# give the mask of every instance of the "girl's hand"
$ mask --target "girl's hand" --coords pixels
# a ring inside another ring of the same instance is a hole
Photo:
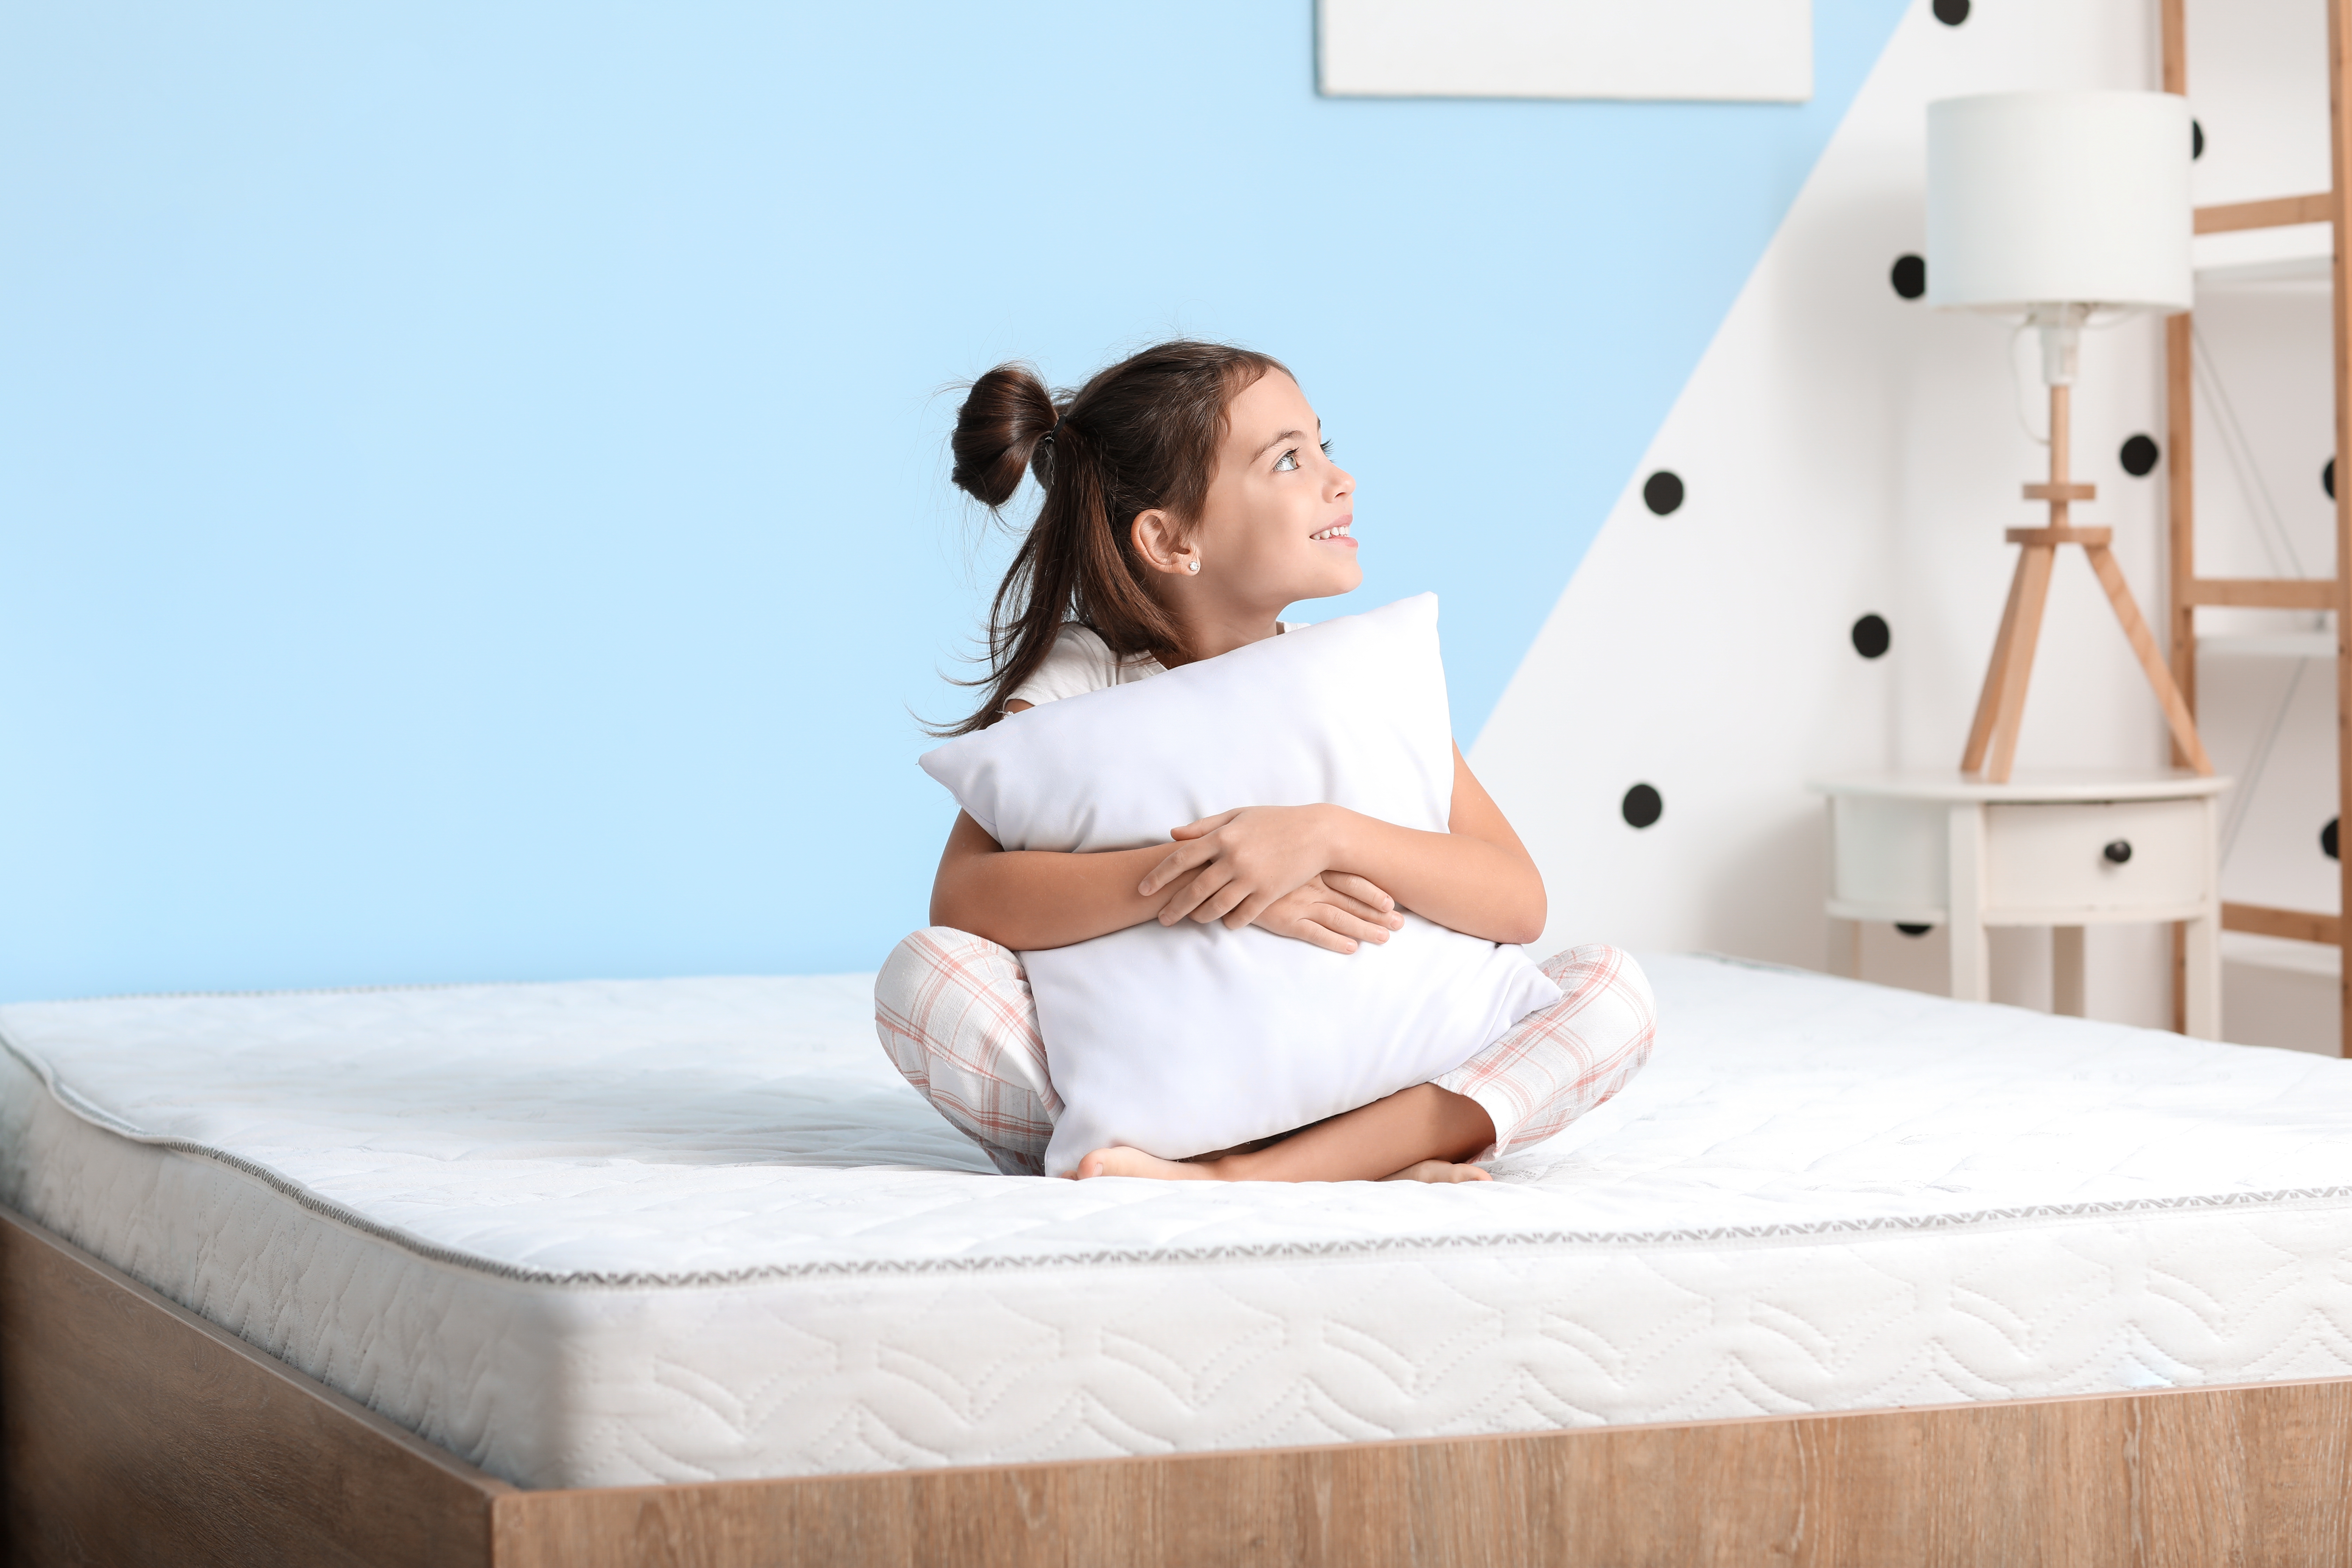
[[[1344,954],[1353,953],[1361,942],[1385,943],[1391,932],[1402,926],[1402,917],[1395,912],[1393,899],[1364,879],[1348,873],[1324,872],[1274,902],[1255,922],[1264,930]]]
[[[1178,846],[1144,879],[1138,890],[1146,899],[1174,887],[1157,919],[1165,926],[1187,916],[1202,923],[1219,919],[1234,931],[1257,921],[1273,904],[1328,868],[1337,824],[1333,806],[1246,807],[1210,816],[1171,830]]]

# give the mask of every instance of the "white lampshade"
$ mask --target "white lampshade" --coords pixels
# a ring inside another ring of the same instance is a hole
[[[2036,306],[2071,304],[2105,310],[2177,312],[2191,306],[2191,120],[2187,100],[2171,94],[2116,90],[2015,91],[1932,102],[1927,121],[1927,299],[1933,305],[2022,315]]]

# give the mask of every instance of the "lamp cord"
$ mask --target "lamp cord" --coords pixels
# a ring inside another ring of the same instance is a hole
[[[2233,477],[2254,518],[2257,536],[2273,570],[2300,578],[2307,575],[2252,449],[2242,421],[2200,327],[2192,321],[2192,381],[2213,415]],[[2221,866],[2227,865],[2310,663],[2309,658],[2298,658],[2263,734],[2243,772],[2222,826],[2218,859]],[[2324,624],[2324,616],[2314,615],[2315,623]]]
[[[2034,328],[2034,323],[2029,320],[2020,323],[2011,334],[2008,355],[2016,416],[2020,427],[2032,442],[2046,447],[2050,444],[2047,433],[2038,433],[2033,427],[2028,416],[2024,379],[2019,373],[2015,351],[2019,340],[2026,331]]]
[[[2311,660],[2298,658],[2293,661],[2294,668],[2266,730],[2247,765],[2223,824],[2216,868],[2225,868],[2273,751],[2284,729],[2296,694]]]
[[[2300,578],[2308,576],[2258,464],[2253,459],[2251,444],[2200,328],[2192,321],[2192,367],[2195,379],[2216,415],[2224,449],[2240,488],[2255,516],[2258,535],[2274,571],[2289,568],[2285,574]]]

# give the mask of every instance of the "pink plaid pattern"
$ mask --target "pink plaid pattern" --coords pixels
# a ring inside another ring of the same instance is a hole
[[[1048,1078],[1046,1058],[1028,984],[1015,953],[997,943],[950,928],[935,927],[916,932],[895,948],[877,979],[877,1025],[882,1044],[900,1073],[951,1123],[979,1142],[1000,1170],[1009,1174],[1044,1174],[1043,1155],[1063,1104]]]
[[[1053,1088],[1030,991],[1015,953],[999,944],[950,928],[932,927],[908,936],[892,953],[877,979],[877,1026],[884,1047],[907,1080],[1008,1174],[1043,1174],[1042,1157],[1063,1104]],[[1564,951],[1540,965],[1565,993],[1559,1004],[1530,1016],[1434,1083],[1475,1100],[1494,1121],[1496,1141],[1475,1159],[1486,1160],[1549,1138],[1619,1091],[1650,1058],[1655,1034],[1654,1001],[1646,980],[1629,955],[1610,946],[1591,945]]]
[[[1597,944],[1567,949],[1539,965],[1564,993],[1561,1002],[1522,1019],[1506,1035],[1433,1082],[1439,1087],[1469,1097],[1488,1111],[1496,1130],[1495,1143],[1473,1159],[1486,1161],[1548,1139],[1615,1095],[1649,1061],[1655,1037],[1655,1005],[1647,979],[1628,954],[1612,947]]]

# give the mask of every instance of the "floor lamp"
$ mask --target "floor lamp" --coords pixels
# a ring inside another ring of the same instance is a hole
[[[2024,499],[2048,504],[2047,526],[2007,531],[2021,550],[1961,764],[1963,772],[2001,784],[2010,778],[2051,574],[2061,546],[2081,545],[2162,708],[2178,748],[2200,775],[2213,771],[2190,713],[2110,551],[2111,529],[2072,526],[2070,506],[2095,499],[2096,488],[2069,476],[2070,398],[2084,325],[2134,312],[2177,313],[2191,305],[2189,166],[2193,129],[2186,99],[2163,93],[2084,90],[2002,93],[1933,102],[1927,120],[1927,275],[1931,305],[2004,315],[2038,330],[2050,412],[2048,480],[2024,485]]]

